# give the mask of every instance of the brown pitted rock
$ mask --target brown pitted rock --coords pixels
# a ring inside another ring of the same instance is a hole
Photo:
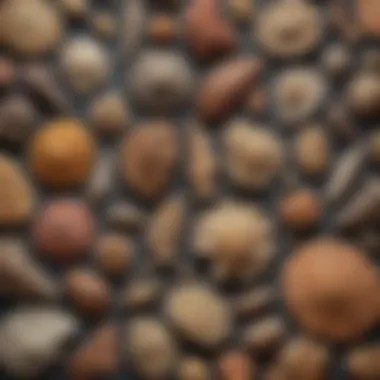
[[[21,166],[8,155],[0,154],[0,225],[15,226],[23,224],[29,220],[34,210],[36,198],[34,190],[22,170]]]
[[[373,306],[377,301],[378,293],[379,275],[375,268],[356,247],[338,239],[327,237],[321,237],[300,246],[289,258],[282,269],[281,280],[283,296],[291,314],[303,329],[314,335],[329,340],[339,342],[346,342],[359,338],[375,324],[378,318],[377,311]]]
[[[169,183],[177,162],[179,150],[176,133],[174,127],[170,124],[163,121],[154,121],[139,125],[126,136],[122,144],[120,154],[120,166],[122,177],[126,183],[138,194],[142,197],[148,199],[153,200],[161,196]]]
[[[347,367],[350,374],[354,380],[375,380],[380,378],[380,344],[374,344],[372,345],[364,346],[356,348],[349,352],[346,358]]]
[[[196,59],[203,61],[230,53],[235,49],[237,37],[232,27],[223,17],[221,11],[219,2],[216,0],[191,0],[186,11],[185,16],[184,32],[186,40],[190,48]]]
[[[95,143],[92,137],[80,123],[74,119],[68,118],[66,119],[57,119],[50,122],[42,128],[37,131],[30,144],[28,153],[29,163],[33,172],[40,181],[49,186],[54,187],[72,187],[83,183],[88,177],[92,168],[95,152]]]
[[[360,26],[363,33],[368,36],[380,40],[380,26],[379,22],[380,16],[380,5],[379,1],[375,0],[356,0],[356,10]]]
[[[194,232],[194,250],[197,255],[210,260],[213,274],[220,281],[232,279],[244,281],[262,273],[267,267],[274,254],[274,241],[271,221],[255,205],[225,201],[207,211],[196,220]]]
[[[186,357],[179,362],[178,371],[178,380],[211,380],[211,372],[206,362],[198,357]]]
[[[88,339],[83,342],[72,355],[68,362],[68,372],[72,380],[90,380],[101,376],[112,377],[117,372],[118,368],[117,341],[117,328],[114,324],[108,323],[97,328]]]
[[[178,26],[174,18],[167,14],[159,14],[155,15],[148,25],[147,32],[148,38],[153,42],[159,44],[169,44],[173,42],[176,38],[178,34]]]
[[[218,367],[219,375],[221,380],[254,380],[256,377],[256,368],[252,361],[251,357],[246,353],[242,351],[235,350],[235,351],[226,352],[221,355],[218,360]]]
[[[40,212],[35,221],[32,232],[34,243],[39,251],[45,256],[54,261],[61,264],[65,264],[82,259],[88,254],[91,247],[94,235],[94,220],[91,212],[83,202],[69,198],[64,198],[48,202]]]
[[[164,306],[164,312],[173,326],[185,339],[205,348],[214,348],[225,341],[228,337],[232,327],[229,307],[220,296],[210,288],[204,285],[198,284],[183,285],[176,286],[168,293]]]
[[[200,118],[207,123],[215,123],[220,121],[229,115],[231,111],[242,103],[254,84],[261,71],[261,64],[259,60],[255,58],[236,58],[222,63],[213,68],[205,77],[202,82],[195,97],[195,102],[197,111]]]
[[[108,311],[111,302],[110,297],[110,292],[108,286],[104,280],[98,275],[96,273],[86,269],[72,269],[65,275],[65,282],[66,294],[80,312],[86,316],[91,317],[99,317]]]

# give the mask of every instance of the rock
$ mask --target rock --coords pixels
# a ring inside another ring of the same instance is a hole
[[[267,54],[280,58],[289,58],[304,55],[311,52],[317,47],[321,40],[323,35],[323,27],[317,7],[314,4],[296,1],[288,1],[284,2],[267,4],[261,11],[254,25],[253,31],[254,37],[260,44]]]
[[[4,154],[0,154],[0,225],[15,226],[26,223],[30,218],[34,210],[36,199],[35,192],[22,170],[19,164],[9,156]]]
[[[234,20],[239,23],[246,24],[250,22],[251,20],[256,7],[255,2],[255,0],[229,0],[228,2],[229,8],[228,8]]]
[[[128,285],[126,289],[123,291],[122,298],[121,302],[124,307],[128,309],[132,312],[143,310],[156,303],[161,294],[162,289],[162,285],[160,281],[155,278],[139,278]]]
[[[364,52],[363,51],[363,56],[361,60],[361,64],[363,71],[366,71],[375,74],[380,74],[380,52],[376,49],[370,49],[369,47],[369,49]]]
[[[113,14],[107,11],[93,11],[90,17],[92,28],[97,35],[101,38],[105,40],[111,40],[116,36],[117,32],[117,21],[114,17]]]
[[[346,103],[339,101],[341,102],[333,103],[327,111],[327,123],[333,134],[340,142],[351,142],[357,135],[357,129],[355,124],[349,111]]]
[[[100,269],[106,274],[113,277],[115,276],[119,277],[129,272],[133,265],[135,256],[132,241],[120,234],[114,233],[109,233],[101,236],[98,241],[96,248],[96,256]]]
[[[15,78],[15,67],[13,62],[8,58],[0,56],[0,90],[2,90],[8,88],[13,82]]]
[[[326,174],[331,154],[331,144],[324,128],[318,125],[312,125],[301,130],[295,138],[294,143],[294,148],[295,159],[301,172],[307,176],[321,178]]]
[[[0,295],[8,297],[41,299],[44,300],[54,300],[60,295],[60,290],[57,283],[35,262],[31,259],[22,243],[18,240],[10,238],[2,238],[0,241]]]
[[[370,139],[370,153],[372,160],[376,165],[380,167],[380,130],[374,132]]]
[[[380,365],[379,361],[380,353],[380,346],[375,344],[370,346],[364,346],[354,349],[348,353],[346,360],[347,365],[349,373],[354,379],[361,380],[374,380],[380,377]]]
[[[357,19],[351,11],[347,5],[344,0],[330,0],[328,5],[327,12],[328,20],[332,27],[333,31],[337,33],[338,37],[349,43],[356,43],[360,37],[360,33],[358,27]]]
[[[275,78],[273,84],[273,99],[275,111],[282,122],[290,124],[305,122],[317,112],[325,98],[328,90],[326,81],[319,71],[310,67],[296,67],[286,69]]]
[[[173,371],[176,363],[177,355],[177,350],[172,337],[166,327],[158,320],[148,317],[136,318],[129,323],[127,328],[128,352],[128,356],[134,368],[138,375],[147,380],[162,380],[167,378]]]
[[[250,380],[255,379],[256,369],[252,362],[251,358],[244,352],[235,350],[237,351],[224,352],[218,360],[218,367],[221,380]]]
[[[244,102],[244,99],[248,94],[254,83],[261,71],[261,64],[256,58],[236,58],[222,63],[218,65],[206,74],[195,97],[195,103],[198,115],[204,121],[208,123],[215,123],[220,121],[229,115],[232,110]]]
[[[179,152],[175,131],[173,126],[163,121],[151,121],[153,122],[138,125],[131,133],[127,135],[122,143],[120,154],[120,158],[121,174],[125,182],[139,195],[144,198],[153,200],[161,196],[168,185],[176,165]]]
[[[59,0],[59,4],[60,8],[65,15],[66,16],[71,19],[81,19],[85,18],[86,15],[88,10],[86,2],[86,0]]]
[[[61,52],[61,66],[64,73],[74,90],[79,93],[88,93],[93,91],[105,83],[110,69],[108,55],[101,45],[91,38],[89,37],[77,37],[67,41]]]
[[[95,152],[95,143],[93,138],[79,122],[74,119],[66,118],[53,120],[37,131],[30,143],[28,155],[29,163],[33,172],[37,178],[44,184],[54,188],[71,187],[76,186],[83,183],[88,177],[92,168]]]
[[[348,50],[345,45],[339,44],[333,44],[325,49],[322,56],[322,63],[325,70],[332,78],[341,78],[345,76],[349,70],[351,66],[351,58],[350,54]]]
[[[224,201],[197,218],[195,222],[193,249],[197,255],[210,260],[213,274],[218,280],[228,280],[232,279],[243,281],[250,279],[262,273],[267,267],[274,254],[274,246],[272,226],[266,215],[254,205]]]
[[[35,221],[32,231],[34,243],[39,251],[45,256],[59,264],[67,264],[84,258],[89,252],[93,241],[94,233],[94,220],[91,212],[86,205],[79,201],[69,198],[61,198],[47,203],[40,212]]]
[[[96,273],[89,270],[81,269],[72,269],[66,274],[65,281],[66,292],[69,298],[77,309],[83,314],[89,317],[98,317],[105,314],[109,310],[110,304],[110,292],[108,287],[104,280],[98,275]]]
[[[225,149],[227,173],[234,185],[247,190],[262,190],[267,189],[279,173],[282,163],[283,157],[282,147],[278,138],[264,126],[252,124],[247,120],[241,119],[237,119],[230,124],[225,131],[223,139]]]
[[[1,101],[0,106],[0,142],[14,146],[19,146],[26,142],[31,134],[36,124],[37,118],[37,111],[28,99],[21,95],[11,95]]]
[[[178,34],[178,27],[175,19],[167,14],[158,14],[157,16],[153,17],[148,26],[147,31],[147,35],[150,40],[154,43],[159,44],[169,44],[173,42],[176,38]]]
[[[377,313],[373,306],[376,302],[378,287],[378,274],[374,266],[354,246],[334,238],[321,237],[304,244],[293,253],[282,268],[281,281],[284,299],[291,314],[304,330],[312,334],[327,340],[335,342],[347,342],[359,338],[376,323]]]
[[[179,245],[185,217],[186,207],[185,200],[182,195],[175,195],[170,197],[161,204],[153,216],[148,226],[146,239],[148,247],[151,253],[153,262],[159,266],[171,266],[177,262]]]
[[[196,357],[186,357],[179,362],[178,375],[178,380],[211,380],[211,372],[207,365],[207,363],[201,359]]]
[[[47,307],[36,307],[18,307],[1,318],[0,325],[0,339],[2,343],[0,346],[0,360],[1,366],[14,376],[26,378],[40,377],[43,371],[52,364],[57,363],[63,352],[64,347],[74,336],[77,332],[79,327],[77,321],[69,314],[58,309]]]
[[[120,93],[116,92],[109,92],[95,99],[90,108],[88,116],[91,124],[98,133],[105,137],[113,137],[118,136],[130,126],[131,118],[131,111]]]
[[[229,335],[231,328],[231,320],[229,310],[227,305],[221,297],[211,289],[203,285],[191,284],[174,287],[167,296],[164,306],[164,312],[173,326],[185,339],[205,348],[214,348],[223,342]]]
[[[284,196],[279,202],[278,211],[280,219],[286,226],[296,230],[307,230],[316,226],[322,215],[322,206],[321,202],[314,191],[306,188],[304,189],[301,188]]]
[[[117,344],[118,334],[116,326],[110,323],[102,325],[95,330],[88,340],[86,340],[78,347],[69,360],[68,365],[68,371],[72,379],[77,380],[93,379],[100,376],[112,377],[118,371],[118,361]]]
[[[236,46],[236,37],[235,32],[227,21],[223,19],[218,1],[214,0],[191,0],[186,10],[184,26],[184,35],[192,53],[197,60],[203,61],[228,54],[232,52]]]
[[[249,113],[251,115],[263,115],[264,113],[267,109],[268,104],[267,103],[268,99],[267,95],[267,91],[264,88],[256,87],[250,94],[247,100],[246,105],[246,109]]]
[[[38,56],[51,51],[57,47],[63,31],[62,24],[59,15],[54,6],[45,1],[37,0],[39,1],[20,0],[16,1],[10,0],[6,0],[1,4],[0,11],[0,32],[3,42],[10,48],[19,54],[30,56]]]
[[[111,225],[118,229],[135,231],[141,229],[145,224],[146,217],[143,211],[139,207],[134,204],[121,201],[112,205],[107,209],[106,214],[107,218]]]
[[[155,49],[145,51],[141,54],[130,71],[128,78],[128,83],[135,98],[142,106],[159,113],[166,112],[172,110],[186,102],[191,94],[194,80],[192,72],[185,58],[178,53],[173,51],[162,51]]]
[[[380,17],[380,5],[378,1],[374,0],[356,0],[356,8],[359,24],[363,33],[368,36],[376,39],[380,41],[380,27],[378,21]]]

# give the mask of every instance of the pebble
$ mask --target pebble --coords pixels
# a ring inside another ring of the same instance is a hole
[[[105,12],[97,11],[99,12],[93,12],[90,17],[93,30],[100,38],[107,40],[113,39],[117,33],[117,23],[115,19],[111,13]]]
[[[207,348],[215,348],[226,340],[230,333],[232,326],[229,309],[223,298],[206,285],[196,284],[176,286],[168,294],[164,304],[164,310],[165,314],[172,325],[185,339],[199,346]]]
[[[329,5],[327,9],[328,13],[328,19],[333,29],[338,35],[341,38],[349,43],[356,43],[360,35],[357,20],[353,18],[353,13],[350,8],[344,0],[330,0]]]
[[[86,0],[59,0],[59,4],[60,8],[67,17],[74,19],[81,19],[85,18],[86,15],[88,10]]]
[[[16,95],[11,95],[2,100],[0,104],[0,142],[14,146],[19,146],[26,142],[30,136],[37,122],[37,112],[34,106],[27,98],[22,95],[14,94]]]
[[[65,264],[82,259],[88,254],[91,247],[94,235],[94,219],[92,214],[85,204],[74,199],[68,198],[62,198],[51,201],[44,205],[36,219],[32,231],[34,243],[38,250],[51,260],[60,264]]]
[[[286,1],[273,3],[264,6],[254,24],[253,35],[258,41],[267,54],[280,58],[290,58],[296,56],[304,55],[314,50],[319,44],[323,35],[323,27],[317,7],[311,3],[300,1]]]
[[[102,278],[97,274],[86,269],[73,269],[66,273],[64,283],[65,281],[66,292],[69,298],[77,309],[86,316],[91,317],[99,317],[107,312],[110,306],[111,301],[108,286]]]
[[[376,165],[380,167],[380,129],[373,133],[370,139],[370,153],[372,160]]]
[[[221,63],[212,68],[204,77],[196,94],[194,99],[197,112],[201,120],[207,123],[215,123],[219,122],[229,115],[235,108],[242,104],[261,72],[261,64],[256,58],[242,58],[238,57]]]
[[[134,204],[120,201],[120,202],[111,205],[106,211],[106,215],[107,219],[112,226],[118,229],[133,231],[140,230],[145,225],[146,217],[143,211],[139,207]]]
[[[106,274],[113,277],[115,276],[119,277],[129,272],[133,265],[135,257],[133,244],[132,244],[131,240],[118,233],[109,233],[101,236],[98,241],[96,247],[96,256],[100,269]]]
[[[78,37],[68,40],[62,49],[60,59],[62,69],[69,82],[75,91],[79,93],[89,93],[99,88],[105,83],[109,73],[110,67],[108,54],[98,42],[89,37]]]
[[[4,226],[18,226],[26,223],[31,217],[35,207],[36,199],[35,193],[33,188],[26,177],[19,163],[9,156],[4,154],[0,154],[0,225]]]
[[[122,177],[128,186],[130,186],[137,194],[146,199],[153,200],[161,196],[169,183],[176,165],[179,152],[179,148],[174,127],[167,122],[158,120],[159,121],[151,121],[144,124],[140,124],[127,135],[122,143],[120,154],[120,164]]]
[[[342,78],[347,74],[350,69],[352,59],[351,58],[349,51],[345,45],[339,44],[333,44],[325,49],[322,56],[322,63],[325,70],[332,78]]]
[[[274,108],[279,117],[282,122],[291,124],[296,123],[301,123],[306,121],[316,113],[325,99],[328,91],[326,80],[319,70],[310,67],[302,66],[287,69],[275,77],[273,84],[273,96]]]
[[[253,12],[254,12],[256,7],[255,2],[255,0],[229,0],[228,3],[228,8],[234,20],[240,24],[246,24],[250,22],[252,18]]]
[[[356,8],[358,20],[361,29],[364,34],[375,39],[380,40],[380,27],[378,21],[380,17],[380,3],[376,0],[356,0]]]
[[[286,226],[296,230],[307,230],[315,227],[321,218],[322,210],[322,204],[315,192],[307,188],[303,189],[299,189],[286,195],[280,200],[278,208],[279,217]]]
[[[180,361],[178,371],[178,380],[211,380],[211,372],[206,362],[198,357],[185,357]]]
[[[4,43],[18,54],[30,56],[38,56],[51,51],[55,49],[60,41],[63,30],[62,22],[54,6],[45,1],[37,0],[39,1],[21,0],[15,1],[11,0],[7,0],[1,3],[0,12],[0,31]]]
[[[193,248],[198,257],[210,259],[213,276],[220,281],[233,279],[242,281],[251,280],[253,276],[263,273],[268,266],[274,254],[274,246],[272,226],[270,221],[260,209],[253,205],[224,201],[200,215],[195,221]]]
[[[249,96],[246,104],[246,108],[249,113],[254,116],[261,115],[266,111],[267,107],[267,98],[265,89],[259,87],[255,89],[254,89]]]
[[[334,136],[341,142],[351,142],[357,135],[357,129],[352,117],[349,111],[346,103],[337,101],[337,103],[333,103],[327,111],[327,122]]]
[[[96,328],[92,335],[77,348],[69,359],[68,364],[68,372],[71,379],[92,379],[103,376],[106,377],[112,377],[117,372],[118,368],[117,339],[117,329],[114,324],[108,323]]]
[[[256,369],[252,362],[251,358],[245,352],[237,350],[227,352],[223,353],[218,359],[218,369],[220,377],[219,376],[220,380],[250,380],[255,379]]]
[[[379,360],[380,354],[380,344],[374,344],[369,346],[364,346],[356,348],[350,351],[347,356],[346,361],[349,373],[354,378],[358,380],[374,380],[380,377],[380,364]]]
[[[0,295],[15,298],[51,300],[56,300],[60,292],[58,284],[45,272],[43,268],[39,266],[37,262],[33,261],[25,247],[20,241],[13,238],[2,238],[0,241]]]
[[[92,137],[82,125],[77,120],[69,118],[51,120],[37,131],[30,143],[28,155],[31,168],[36,177],[44,184],[54,188],[71,187],[76,186],[83,183],[88,177],[92,168],[95,152],[95,143]]]
[[[12,375],[19,378],[40,378],[45,369],[57,363],[63,352],[65,346],[72,339],[79,329],[78,323],[71,315],[64,311],[52,307],[36,306],[26,306],[22,307],[17,307],[3,316],[0,322],[0,340],[2,343],[0,346],[0,365]]]
[[[379,75],[380,73],[380,51],[376,49],[371,50],[370,48],[363,53],[363,56],[361,60],[361,65],[364,71],[370,72]]]
[[[135,280],[131,282],[123,292],[122,297],[122,305],[131,311],[138,311],[146,309],[156,303],[159,298],[161,294],[162,288],[162,283],[156,278],[151,277],[147,278],[140,278]]]
[[[245,345],[248,351],[256,356],[272,354],[279,348],[285,339],[286,335],[286,327],[284,321],[280,318],[276,316],[268,316],[261,320],[250,323],[243,333]]]
[[[147,244],[151,254],[152,261],[158,266],[172,266],[177,262],[179,254],[179,245],[185,217],[186,205],[183,195],[173,195],[161,203],[153,215],[148,225],[146,238]]]
[[[224,56],[232,52],[236,48],[237,38],[235,32],[230,24],[223,17],[218,0],[191,0],[186,10],[184,25],[184,32],[185,38],[193,55],[197,60],[202,61],[213,59],[220,56]]]
[[[10,86],[13,82],[15,78],[15,68],[13,62],[9,59],[4,57],[0,57],[0,90],[2,90]]]
[[[188,99],[192,92],[194,81],[193,74],[186,59],[177,52],[152,49],[141,53],[134,65],[131,69],[129,74],[127,83],[135,97],[136,101],[150,110],[161,113],[172,110],[185,103]]]
[[[241,188],[249,190],[264,190],[269,188],[279,173],[283,161],[282,147],[278,138],[263,125],[257,124],[253,124],[249,121],[244,119],[237,119],[229,124],[226,129],[223,138],[226,157],[226,165],[228,174],[233,184]]]
[[[296,161],[301,172],[307,176],[321,178],[326,174],[328,168],[331,151],[330,140],[323,126],[315,125],[311,125],[301,130],[296,136],[294,142],[294,152]]]
[[[290,257],[282,268],[281,280],[283,296],[290,312],[303,329],[312,334],[330,341],[343,343],[359,338],[376,323],[377,316],[373,306],[376,302],[378,283],[378,274],[375,268],[355,246],[335,238],[329,237],[319,237],[298,248]]]
[[[164,324],[160,321],[151,317],[141,317],[134,319],[128,324],[126,338],[128,343],[127,354],[134,369],[139,376],[146,380],[161,380],[166,379],[173,373],[177,359],[177,349],[172,336]]]
[[[172,43],[176,38],[178,34],[178,27],[175,19],[169,15],[165,14],[159,14],[154,16],[150,22],[147,29],[147,36],[153,43],[158,44],[168,44]]]

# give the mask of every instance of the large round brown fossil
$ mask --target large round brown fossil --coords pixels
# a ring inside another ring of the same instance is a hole
[[[291,313],[295,319],[304,329],[313,334],[326,339],[339,342],[344,342],[358,338],[375,324],[377,317],[375,307],[379,277],[377,271],[354,246],[334,238],[322,237],[308,243],[298,249],[288,260],[285,264],[282,271],[281,280],[284,299]]]

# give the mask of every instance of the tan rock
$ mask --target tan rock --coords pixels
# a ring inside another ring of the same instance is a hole
[[[178,380],[211,380],[211,372],[206,362],[200,358],[194,357],[186,357],[180,361],[178,372]]]
[[[121,300],[121,305],[132,311],[141,310],[147,308],[156,302],[159,298],[161,294],[162,289],[162,285],[160,281],[156,278],[148,277],[150,278],[140,278],[133,281],[129,284],[123,292]]]
[[[375,344],[374,345],[368,346],[359,347],[349,352],[346,359],[348,370],[353,379],[358,380],[374,380],[380,377],[380,364],[379,360],[380,356],[380,346]]]
[[[178,27],[174,18],[166,14],[160,14],[153,17],[148,26],[147,34],[149,39],[158,44],[168,44],[173,42],[178,34]]]

